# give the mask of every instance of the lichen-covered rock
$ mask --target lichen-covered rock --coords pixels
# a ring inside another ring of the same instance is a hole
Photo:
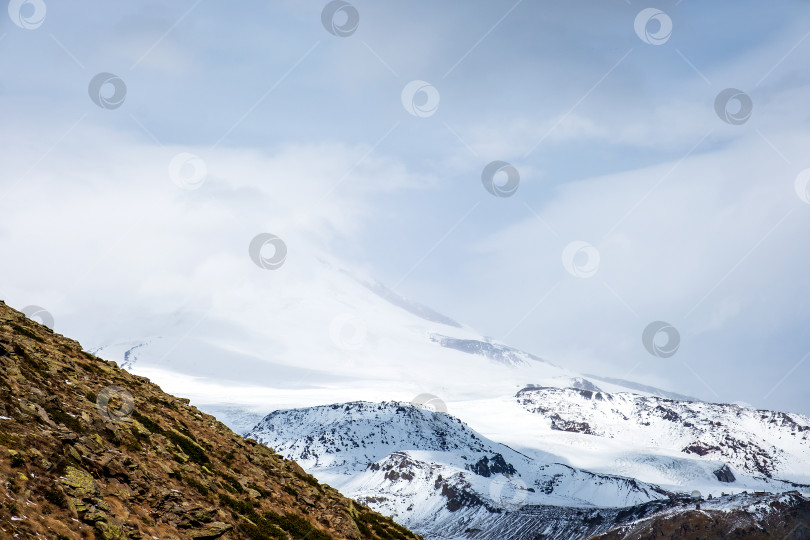
[[[97,537],[103,540],[125,540],[127,536],[120,526],[102,521],[95,523],[95,527],[98,532]]]
[[[371,517],[376,527],[363,540],[419,538],[396,528],[391,521],[359,506],[353,516],[345,510],[353,505],[334,489],[321,487],[298,466],[253,441],[247,441],[210,416],[160,390],[146,378],[135,376],[83,351],[78,343],[60,336],[0,303],[0,479],[0,534],[0,538],[56,538],[72,540],[132,540],[158,538],[162,540],[253,540],[261,530],[272,532],[271,537],[350,540],[362,538],[356,522]],[[132,413],[111,419],[98,409],[98,395],[112,387],[132,395]],[[262,516],[276,516],[273,524]]]
[[[96,509],[95,510],[91,510],[85,513],[82,519],[86,522],[90,523],[103,522],[107,522],[107,514],[100,510]]]
[[[66,468],[65,475],[61,481],[70,488],[75,496],[89,497],[99,495],[99,490],[98,486],[90,473],[81,469],[70,466]]]
[[[233,528],[232,525],[220,522],[214,522],[204,528],[191,530],[187,531],[188,536],[195,540],[213,540],[219,538],[226,533],[230,532]]]
[[[212,522],[217,513],[217,508],[197,508],[190,511],[189,514],[193,519],[203,523],[207,523]]]

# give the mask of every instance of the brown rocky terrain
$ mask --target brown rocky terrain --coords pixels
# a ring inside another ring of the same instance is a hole
[[[705,540],[725,538],[759,540],[775,539],[784,540],[810,540],[810,501],[796,492],[774,494],[758,492],[740,494],[703,502],[699,505],[687,503],[666,509],[639,520],[613,528],[606,532],[593,536],[588,540]]]
[[[185,400],[163,393],[157,385],[83,351],[79,343],[57,334],[0,302],[0,538],[93,539],[248,539],[255,540],[280,539],[415,539],[420,537],[317,481],[300,467],[254,441],[240,437],[210,415],[202,413]]]

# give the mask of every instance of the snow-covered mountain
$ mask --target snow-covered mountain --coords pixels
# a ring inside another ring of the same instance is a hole
[[[375,403],[357,402],[272,412],[246,435],[295,460],[319,479],[429,538],[534,539],[541,533],[543,538],[578,538],[603,533],[617,526],[634,527],[637,520],[674,519],[698,500],[691,493],[672,491],[631,478],[582,470],[562,463],[564,456],[537,451],[526,454],[486,438],[455,417],[399,402]],[[782,502],[778,495],[764,501],[764,490],[789,493],[790,505],[809,504],[795,489],[808,490],[809,486],[746,474],[758,457],[742,453],[738,470],[710,456],[676,456],[667,445],[673,442],[666,440],[658,453],[651,451],[635,467],[631,466],[639,456],[628,450],[626,472],[634,473],[646,466],[668,471],[684,485],[716,487],[712,500],[702,502],[706,508],[748,515]],[[718,432],[734,430],[722,423],[716,405],[635,396],[637,409],[615,425],[628,422],[627,434],[619,440],[633,448],[644,448],[632,435],[649,430],[675,436],[677,429],[666,430],[659,422],[675,422],[674,411],[691,410],[683,430],[698,437],[705,432],[688,424],[720,428]],[[602,416],[580,409],[576,420],[564,419],[544,406],[552,403],[545,393],[564,398],[558,405],[565,411],[567,401],[594,400],[616,414],[623,414],[620,399],[634,396],[579,389],[529,388],[517,393],[516,400],[539,419],[553,425],[548,428],[596,440],[612,437],[607,433],[588,433],[587,422]],[[762,489],[755,504],[744,492]],[[794,464],[808,463],[803,454],[790,456]],[[748,417],[757,411],[744,411],[740,416]],[[632,417],[640,427],[633,429]],[[781,437],[771,434],[775,442]]]
[[[524,506],[576,507],[585,511],[598,507],[625,507],[671,497],[672,493],[633,479],[584,471],[560,463],[554,455],[531,458],[507,446],[487,439],[453,416],[416,407],[409,403],[393,402],[379,403],[356,402],[343,404],[273,412],[263,419],[247,436],[270,446],[277,452],[296,461],[322,481],[396,519],[408,527],[434,538],[446,533],[448,527],[484,531],[493,519],[505,513],[519,513]]]
[[[634,448],[657,448],[664,452],[678,452],[690,456],[697,456],[719,464],[713,473],[720,482],[733,483],[736,475],[747,474],[755,477],[810,482],[810,418],[801,415],[743,408],[736,405],[681,401],[626,393],[611,393],[590,389],[527,387],[515,396],[522,407],[541,418],[550,429],[612,439]]]
[[[553,517],[560,539],[601,532],[631,516],[656,511],[657,499],[672,493],[737,494],[746,490],[810,492],[807,417],[705,403],[692,397],[607,375],[584,375],[485,336],[429,308],[410,301],[368,278],[360,278],[315,258],[290,272],[261,272],[227,291],[216,291],[208,308],[155,314],[150,320],[150,333],[106,336],[92,351],[160,384],[165,390],[191,399],[200,409],[214,415],[240,433],[247,433],[297,461],[320,479],[435,538],[452,538],[448,534],[496,539],[506,529],[533,530]],[[435,394],[449,415],[429,413],[407,406],[418,394]]]
[[[465,406],[484,399],[509,398],[528,383],[565,387],[587,384],[589,377],[483,335],[430,308],[407,299],[369,278],[361,278],[321,259],[301,254],[295,263],[300,267],[269,272],[256,269],[257,276],[239,276],[239,285],[228,291],[215,291],[205,307],[194,304],[176,311],[162,311],[129,321],[123,313],[118,324],[95,339],[86,338],[91,353],[115,361],[136,374],[149,377],[173,393],[184,395],[240,432],[246,431],[271,410],[362,400],[372,401],[409,400],[425,391],[441,396],[446,402]],[[627,381],[599,382],[606,391],[631,391],[644,395],[673,396],[664,390]],[[129,328],[144,328],[142,335],[129,335]],[[455,413],[467,419],[459,408]]]
[[[485,336],[432,309],[405,298],[369,278],[361,278],[316,257],[307,258],[303,253],[295,263],[301,267],[288,272],[286,266],[276,272],[258,271],[258,276],[240,277],[239,286],[229,291],[216,291],[207,310],[194,305],[180,310],[148,314],[148,324],[123,317],[113,333],[89,340],[89,352],[117,362],[132,372],[156,381],[168,391],[191,398],[196,404],[243,434],[271,410],[364,400],[376,402],[394,400],[409,401],[416,395],[429,391],[450,403],[510,396],[531,381],[564,388],[585,380],[579,373]],[[117,332],[130,328],[145,328],[149,331],[139,336]],[[620,381],[605,388],[624,392],[631,389]],[[664,391],[647,386],[645,395],[667,395]]]

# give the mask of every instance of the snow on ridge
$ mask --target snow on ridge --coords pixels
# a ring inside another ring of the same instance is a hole
[[[540,357],[500,343],[488,338],[483,340],[471,339],[462,339],[431,332],[429,336],[431,341],[445,348],[454,349],[467,354],[479,355],[504,365],[517,367],[527,365],[531,362],[540,362],[553,365]]]
[[[457,492],[473,493],[484,505],[497,506],[490,491],[511,486],[522,504],[557,504],[565,506],[619,506],[647,501],[667,496],[663,490],[633,479],[579,470],[551,459],[539,461],[477,433],[460,420],[446,413],[435,413],[401,402],[353,402],[311,408],[276,411],[265,417],[247,436],[271,447],[277,452],[297,461],[312,474],[323,473],[325,481],[337,487],[348,487],[351,495],[385,499],[392,496],[393,485],[404,479],[409,483],[426,471],[422,484],[428,494],[436,491]],[[395,475],[388,470],[392,456],[405,459]],[[465,487],[447,488],[442,481],[452,481]],[[408,469],[406,476],[401,475],[403,466]],[[493,487],[499,480],[504,486]]]
[[[99,357],[117,362],[120,367],[129,371],[137,362],[142,349],[148,346],[157,340],[162,339],[156,335],[155,337],[126,341],[95,347],[88,350],[89,353]]]
[[[673,392],[623,379],[614,378],[590,374],[585,374],[583,376],[624,388],[633,392],[681,401],[703,401],[697,398]]]
[[[372,292],[389,303],[402,309],[414,315],[430,322],[438,323],[457,328],[465,328],[463,325],[431,308],[408,299],[400,295],[379,282],[372,280],[363,280],[356,278],[347,272],[352,278]]]
[[[737,405],[682,401],[622,392],[615,393],[569,388],[535,387],[529,386],[516,393],[516,400],[524,409],[541,417],[552,430],[577,433],[623,441],[637,446],[656,447],[696,457],[720,461],[732,467],[726,471],[715,473],[721,481],[733,480],[733,471],[761,477],[789,479],[797,474],[796,481],[805,481],[806,465],[810,460],[810,418],[798,415],[741,408]]]
[[[349,470],[364,470],[367,466],[393,452],[403,450],[451,451],[462,448],[480,452],[486,448],[484,439],[466,426],[461,420],[444,413],[436,413],[416,407],[409,403],[392,401],[377,403],[358,401],[346,403],[275,411],[265,417],[246,435],[261,443],[271,445],[278,453],[296,455],[296,460],[306,468],[343,467]]]

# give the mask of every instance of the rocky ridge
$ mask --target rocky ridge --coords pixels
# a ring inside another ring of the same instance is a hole
[[[695,540],[711,538],[743,538],[751,540],[805,540],[810,539],[810,501],[796,492],[777,494],[759,493],[747,493],[673,506],[594,536],[589,540],[644,540],[650,538],[662,540]]]
[[[526,410],[545,420],[551,429],[625,441],[629,443],[673,449],[683,454],[724,463],[714,473],[719,481],[729,483],[735,480],[734,471],[771,480],[805,478],[807,469],[803,464],[810,462],[810,418],[797,414],[744,408],[736,405],[677,400],[626,393],[609,393],[598,389],[556,388],[529,386],[517,393],[516,400]]]
[[[155,538],[179,540],[232,539],[407,539],[420,537],[320,483],[294,462],[286,460],[265,446],[239,436],[211,416],[201,412],[185,400],[168,395],[144,377],[138,377],[84,351],[79,343],[59,335],[0,302],[0,533],[1,537],[117,540]]]

